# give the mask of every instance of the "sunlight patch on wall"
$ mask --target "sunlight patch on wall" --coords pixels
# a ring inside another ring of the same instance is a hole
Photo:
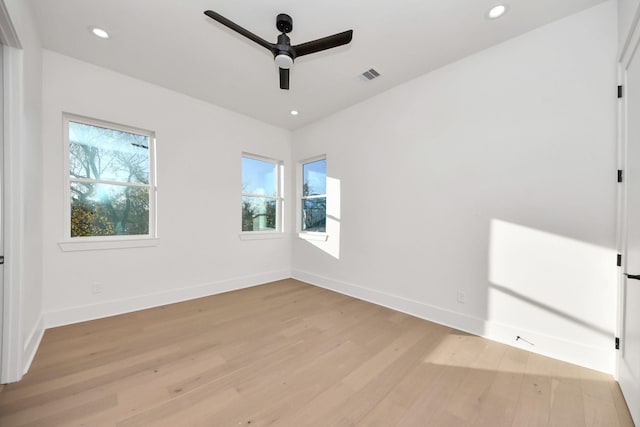
[[[490,227],[489,258],[489,282],[487,316],[489,321],[507,324],[552,336],[563,337],[568,340],[593,344],[597,341],[604,345],[612,338],[615,327],[616,281],[615,250],[496,219],[492,219]]]
[[[326,232],[327,238],[319,240],[311,239],[306,239],[307,242],[336,259],[340,259],[340,249],[341,207],[340,203],[341,199],[341,189],[340,180],[332,177],[326,177],[327,202],[326,211]]]

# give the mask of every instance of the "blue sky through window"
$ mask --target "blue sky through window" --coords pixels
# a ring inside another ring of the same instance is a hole
[[[326,159],[322,159],[314,162],[303,164],[303,183],[307,185],[306,192],[308,196],[315,195],[326,194]]]
[[[250,194],[272,196],[276,196],[276,164],[272,162],[264,161],[242,156],[242,192],[245,194]]]

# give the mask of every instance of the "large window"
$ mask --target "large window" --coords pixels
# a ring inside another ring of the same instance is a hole
[[[302,194],[301,205],[302,209],[301,216],[301,225],[302,231],[311,232],[326,232],[326,158],[302,164]]]
[[[245,154],[242,157],[242,232],[251,232],[280,231],[282,206],[281,173],[282,164],[278,161]]]
[[[155,189],[153,163],[154,136],[152,132],[144,131],[85,118],[68,115],[64,120],[67,144],[68,160],[68,186],[70,199],[68,221],[69,227],[67,236],[71,238],[92,238],[106,240],[117,238],[151,237],[155,235],[154,222]]]

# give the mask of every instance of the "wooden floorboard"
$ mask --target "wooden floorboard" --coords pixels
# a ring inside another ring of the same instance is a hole
[[[25,426],[329,426],[634,426],[619,388],[611,376],[490,341],[359,300],[290,279],[243,290],[64,327],[47,330],[29,373],[18,383],[6,385],[0,393],[0,427]]]

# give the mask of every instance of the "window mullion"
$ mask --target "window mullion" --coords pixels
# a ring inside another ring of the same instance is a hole
[[[242,192],[242,196],[245,197],[265,198],[276,200],[280,198],[277,196],[269,196],[261,194],[243,193]]]
[[[135,187],[146,188],[150,188],[151,186],[150,184],[142,183],[129,182],[117,181],[99,180],[84,178],[70,178],[70,182],[94,184],[116,185],[121,186]]]

